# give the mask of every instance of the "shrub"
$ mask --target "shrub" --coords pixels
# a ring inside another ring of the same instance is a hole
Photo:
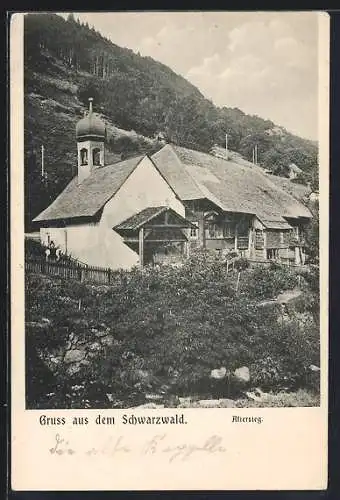
[[[235,265],[235,269],[236,269],[239,271],[244,271],[244,270],[249,268],[250,265],[248,259],[241,257],[236,261],[234,265]]]
[[[29,258],[32,257],[41,258],[45,258],[45,248],[41,243],[40,241],[35,240],[27,238],[25,238],[25,256]]]
[[[259,301],[275,298],[280,291],[294,287],[297,279],[295,272],[286,268],[277,270],[260,268],[243,270],[239,291],[235,291],[235,273],[226,274],[226,266],[215,253],[199,251],[179,268],[167,266],[114,272],[112,286],[92,286],[54,278],[27,276],[26,315],[27,321],[40,321],[43,316],[51,320],[54,334],[43,333],[35,338],[35,347],[39,344],[51,349],[59,338],[61,344],[71,331],[84,338],[91,338],[91,328],[109,329],[116,341],[112,347],[108,347],[99,360],[91,364],[81,375],[85,393],[93,395],[93,384],[124,399],[124,393],[139,398],[142,391],[160,388],[164,383],[176,392],[190,392],[195,387],[202,391],[211,370],[224,365],[230,372],[243,365],[250,368],[254,384],[267,388],[298,387],[308,386],[308,366],[319,362],[319,346],[318,317],[313,318],[307,332],[293,316],[288,323],[280,321],[280,308],[273,307],[263,312],[263,307],[258,306]],[[133,376],[137,369],[148,373],[147,388],[139,386]],[[69,394],[71,385],[75,383],[73,379],[64,381],[64,394]],[[307,295],[309,285],[308,278],[303,282]],[[299,307],[310,312],[306,301]]]
[[[255,298],[264,299],[274,298],[281,292],[295,287],[298,283],[297,275],[294,271],[288,268],[282,267],[278,269],[268,268],[261,266],[254,268],[245,278],[243,281],[242,289],[246,292],[248,296]]]
[[[319,331],[317,327],[308,332],[303,332],[296,322],[291,322],[287,324],[278,325],[271,331],[264,329],[259,333],[258,340],[258,349],[255,348],[255,360],[252,366],[253,379],[254,385],[258,385],[266,389],[275,388],[286,388],[293,389],[310,385],[309,382],[309,365],[314,364],[319,365]]]

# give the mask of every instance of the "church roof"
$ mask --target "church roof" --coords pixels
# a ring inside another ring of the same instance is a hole
[[[107,166],[95,169],[90,176],[79,184],[76,176],[56,199],[53,203],[35,218],[32,222],[37,222],[66,219],[80,217],[91,217],[95,215],[118,190],[145,156],[141,155]]]
[[[284,218],[312,217],[310,211],[300,201],[270,180],[270,178],[256,169],[205,153],[169,144],[156,153],[152,157],[158,168],[168,182],[174,189],[182,200],[207,199],[223,210],[229,212],[247,213],[256,215],[261,219],[269,221],[279,221],[284,222]]]
[[[105,125],[103,121],[96,115],[94,113],[90,112],[87,116],[83,117],[76,125],[76,136],[77,140],[91,138],[95,138],[103,140],[105,137]]]

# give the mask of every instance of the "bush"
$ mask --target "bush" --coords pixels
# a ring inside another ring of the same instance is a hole
[[[27,238],[25,238],[25,254],[26,258],[45,258],[45,248],[41,243],[40,241]]]
[[[303,387],[310,386],[309,367],[312,364],[319,365],[319,332],[318,328],[312,328],[307,332],[303,331],[297,323],[293,321],[289,323],[276,326],[275,330],[270,331],[266,329],[259,333],[258,340],[258,347],[252,367],[254,385],[260,386],[266,389],[276,388],[295,389],[299,387]]]
[[[275,298],[277,295],[285,290],[291,289],[297,286],[298,280],[296,273],[292,270],[285,267],[281,267],[277,269],[269,268],[265,268],[264,266],[260,266],[253,269],[251,273],[248,274],[242,282],[242,290],[249,296],[255,298],[264,299]]]
[[[280,308],[273,307],[263,312],[263,307],[258,306],[259,301],[275,298],[280,291],[294,287],[297,280],[296,273],[287,269],[247,269],[242,273],[238,294],[235,290],[236,273],[226,273],[226,266],[215,253],[198,251],[181,267],[175,268],[168,266],[114,272],[112,286],[91,286],[53,278],[27,276],[26,321],[40,321],[42,317],[49,318],[53,325],[53,335],[42,334],[35,342],[51,349],[58,335],[61,342],[72,331],[83,338],[91,338],[91,328],[107,329],[114,335],[115,345],[107,348],[100,360],[91,364],[82,375],[84,391],[92,391],[93,381],[108,392],[118,395],[134,394],[137,399],[142,391],[155,390],[165,384],[173,391],[188,393],[195,387],[204,391],[204,380],[208,379],[211,370],[224,365],[230,372],[243,365],[250,368],[254,384],[267,388],[298,387],[308,386],[308,366],[319,362],[319,346],[318,317],[311,317],[311,327],[307,332],[293,316],[287,324],[281,320]],[[145,386],[138,384],[133,375],[139,369],[147,374]],[[308,311],[308,303],[298,306]],[[307,293],[309,285],[306,278],[304,285]],[[65,381],[68,388],[72,381]]]
[[[234,265],[235,265],[235,269],[236,269],[239,271],[244,271],[244,270],[249,268],[250,265],[248,259],[242,257],[237,260]]]

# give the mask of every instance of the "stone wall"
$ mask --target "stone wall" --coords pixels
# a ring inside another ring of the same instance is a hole
[[[37,348],[37,353],[39,357],[54,375],[63,374],[71,376],[79,372],[81,368],[90,364],[92,360],[102,354],[106,346],[111,346],[118,342],[114,337],[110,329],[103,325],[99,328],[91,328],[86,332],[87,322],[79,319],[72,322],[74,328],[66,327],[58,327],[57,335],[60,337],[55,339],[55,332],[53,324],[46,318],[42,318],[41,322],[28,322],[26,326],[28,337],[38,337],[42,341],[44,336],[47,341],[40,343]]]

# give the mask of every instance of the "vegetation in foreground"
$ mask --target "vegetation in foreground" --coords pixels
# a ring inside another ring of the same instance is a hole
[[[297,398],[305,405],[318,404],[319,377],[310,371],[310,365],[319,366],[319,294],[318,269],[313,267],[299,276],[294,270],[275,266],[268,268],[260,267],[242,270],[238,284],[237,274],[226,274],[225,265],[206,252],[200,252],[180,268],[166,267],[118,272],[113,286],[93,286],[37,275],[26,275],[26,330],[27,406],[40,408],[126,407],[144,403],[148,394],[167,403],[175,398],[195,395],[202,398],[236,398],[241,406],[244,389],[232,375],[235,369],[244,366],[248,367],[251,375],[247,390],[256,387],[271,393],[305,391]],[[282,291],[295,289],[299,285],[302,293],[284,307],[274,300]],[[224,366],[228,372],[224,381],[211,381],[210,371]],[[289,398],[276,398],[276,405],[294,405]]]

